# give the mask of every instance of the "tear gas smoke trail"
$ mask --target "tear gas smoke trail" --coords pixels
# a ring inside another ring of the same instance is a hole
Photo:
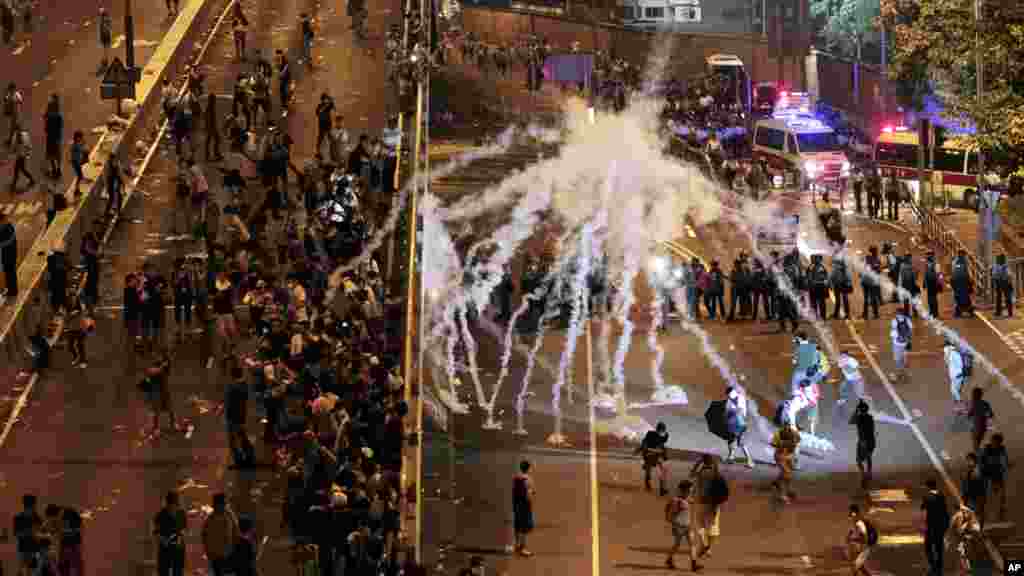
[[[888,291],[896,290],[901,301],[911,297],[912,305],[919,315],[934,331],[938,335],[942,336],[950,341],[959,348],[966,349],[974,356],[975,360],[994,376],[999,385],[1003,389],[1019,402],[1024,404],[1024,392],[1014,386],[1002,370],[997,367],[988,356],[982,353],[958,333],[930,313],[919,297],[913,297],[909,291],[902,287],[895,284],[884,274],[877,274],[868,266],[864,260],[843,250],[842,258],[862,275],[866,275]]]
[[[541,301],[550,294],[552,298],[557,298],[559,294],[551,291],[553,285],[560,291],[562,283],[554,280],[563,276],[566,266],[571,259],[571,253],[564,251],[559,261],[545,276],[541,281],[539,287],[531,293],[526,295],[519,307],[512,314],[503,339],[504,347],[501,358],[501,368],[490,399],[484,408],[492,412],[498,394],[503,383],[509,372],[509,364],[512,353],[514,331],[521,315],[527,311],[533,302]]]
[[[467,302],[461,297],[456,300],[456,321],[460,331],[463,344],[466,350],[469,372],[476,391],[478,404],[482,406],[486,404],[486,397],[480,380],[478,367],[476,357],[477,350],[475,341],[469,329],[467,318]]]
[[[551,189],[531,189],[513,210],[510,222],[497,230],[492,236],[498,248],[490,259],[477,265],[477,278],[482,278],[467,289],[468,299],[475,304],[477,310],[484,310],[489,302],[493,291],[501,281],[504,270],[509,264],[519,246],[532,235],[540,220],[540,214],[551,205]]]
[[[455,307],[453,303],[448,303],[443,310],[443,319],[446,335],[446,369],[452,394],[456,394],[454,382],[457,376],[457,365],[455,355],[456,347],[460,337],[459,332],[456,326],[455,315]]]
[[[411,186],[425,182],[427,176],[421,175],[419,179],[412,179],[401,189],[381,227],[377,229],[364,248],[361,254],[347,262],[338,266],[331,274],[329,280],[330,287],[326,296],[326,301],[331,302],[335,296],[343,274],[356,269],[371,258],[384,242],[386,238],[396,227],[400,216],[405,208]],[[503,154],[512,146],[517,131],[513,128],[509,128],[498,137],[495,144],[460,155],[446,164],[431,170],[430,178],[442,178],[473,162]]]
[[[734,222],[748,238],[753,256],[763,264],[776,280],[776,284],[786,297],[797,307],[798,317],[803,319],[810,323],[819,336],[819,340],[824,346],[826,351],[834,362],[838,361],[839,351],[832,334],[820,319],[816,318],[816,313],[806,304],[800,294],[791,283],[787,274],[776,265],[769,256],[759,250],[750,221],[734,213],[727,213],[725,220]]]
[[[652,313],[653,321],[649,329],[647,337],[647,341],[649,349],[655,356],[652,360],[651,369],[652,378],[656,388],[660,390],[664,387],[664,379],[661,370],[665,354],[664,348],[659,344],[658,337],[658,332],[664,324],[663,311],[664,299],[662,293],[649,270],[647,276],[649,286],[654,293],[654,297],[652,305]]]
[[[728,385],[731,385],[738,380],[733,369],[713,344],[707,332],[697,324],[687,319],[684,315],[680,320],[681,326],[687,331],[697,337],[701,345],[701,349],[704,355],[712,365],[717,370]],[[685,309],[685,303],[681,294],[677,291],[669,295],[679,309]]]
[[[573,279],[572,308],[566,343],[559,365],[558,376],[552,388],[552,409],[555,414],[555,432],[556,438],[561,435],[561,394],[569,364],[573,359],[580,334],[580,329],[586,317],[589,298],[588,278],[592,264],[592,253],[594,233],[592,224],[586,223],[583,228],[580,243],[580,252],[577,259],[577,268]]]
[[[639,263],[634,259],[627,261],[622,276],[622,285],[618,294],[616,312],[622,324],[622,331],[619,338],[614,360],[613,370],[616,388],[616,393],[624,397],[625,393],[624,362],[631,344],[633,326],[630,315],[634,300],[633,283],[639,269]]]
[[[545,309],[539,321],[535,338],[528,355],[524,374],[516,400],[516,409],[521,421],[525,408],[527,399],[531,394],[529,390],[529,384],[538,354],[546,336],[548,322],[560,316],[560,301],[556,298],[547,298]],[[556,295],[561,293],[564,283],[564,275],[556,275],[550,294]]]

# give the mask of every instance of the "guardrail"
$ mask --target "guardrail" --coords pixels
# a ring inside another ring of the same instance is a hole
[[[920,225],[923,236],[928,240],[938,245],[946,256],[953,257],[962,249],[967,255],[968,265],[968,271],[974,284],[976,294],[982,298],[989,298],[991,294],[991,271],[989,266],[982,263],[980,259],[967,247],[947,225],[930,210],[926,210],[911,200],[910,204]]]
[[[107,200],[103,198],[103,169],[109,157],[116,154],[123,159],[134,158],[133,162],[121,165],[132,165],[137,158],[136,142],[143,139],[152,128],[153,121],[159,119],[162,112],[160,104],[160,87],[164,78],[184,73],[185,68],[202,49],[202,36],[209,28],[204,25],[215,6],[229,6],[236,0],[195,0],[186,5],[143,70],[137,89],[137,106],[121,131],[108,129],[90,152],[89,163],[84,168],[85,175],[92,181],[79,200],[58,214],[46,231],[37,237],[18,271],[20,291],[16,301],[9,304],[14,311],[0,320],[0,354],[5,362],[14,363],[22,360],[30,338],[40,325],[44,311],[45,291],[46,253],[61,241],[69,249],[69,256],[79,244],[86,231],[98,222],[109,225],[104,219]],[[79,275],[69,283],[72,290],[80,289],[84,281],[84,275]],[[64,195],[70,199],[74,195],[70,186]],[[131,190],[124,190],[125,200],[130,196]]]

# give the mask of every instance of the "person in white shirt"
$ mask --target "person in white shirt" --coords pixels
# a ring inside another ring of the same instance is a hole
[[[962,403],[961,393],[966,380],[963,370],[964,366],[963,359],[960,349],[949,339],[946,340],[943,350],[943,354],[949,380],[951,395],[957,408],[962,408]]]
[[[843,375],[844,379],[840,389],[838,404],[842,405],[849,400],[858,400],[865,397],[864,382],[860,369],[860,365],[858,361],[850,355],[849,351],[843,350],[840,354],[838,365]]]
[[[904,379],[906,376],[906,352],[912,350],[912,321],[906,314],[904,310],[899,310],[891,323],[890,337],[892,344],[892,348],[895,368],[895,372],[890,375],[894,379]]]

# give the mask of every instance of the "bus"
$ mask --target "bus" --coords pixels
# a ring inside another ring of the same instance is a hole
[[[977,191],[978,149],[967,145],[961,140],[953,138],[943,141],[934,151],[933,168],[925,173],[932,183],[936,193],[935,201],[951,206],[958,206],[977,210],[979,205]],[[874,147],[873,160],[879,168],[883,178],[887,179],[893,174],[907,186],[914,202],[922,201],[918,171],[918,155],[920,147],[918,131],[902,126],[886,126],[879,136]]]

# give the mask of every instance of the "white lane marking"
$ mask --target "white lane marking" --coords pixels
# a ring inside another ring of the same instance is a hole
[[[978,311],[975,311],[975,315],[985,323],[1000,340],[1019,356],[1024,357],[1018,350],[1021,348],[1021,344],[1016,344],[1013,340],[996,327],[985,315]],[[996,382],[1024,407],[1024,391],[1012,384],[1008,378],[996,378]],[[1017,331],[1010,335],[1016,335]],[[1024,333],[1020,337],[1024,338]]]
[[[851,323],[847,321],[847,326],[851,335],[866,354],[865,358],[880,380],[906,421],[908,427],[919,442],[935,469],[941,477],[949,494],[955,495],[958,502],[962,503],[962,498],[958,487],[949,474],[944,465],[942,459],[936,452],[911,416],[911,413],[874,356],[868,352],[867,347],[862,338]],[[983,537],[983,541],[988,552],[997,567],[1005,565],[1001,554],[987,537]]]
[[[864,354],[867,361],[882,383],[903,417],[903,421],[919,442],[934,467],[941,477],[949,493],[955,495],[958,502],[962,502],[960,491],[943,464],[941,459],[922,432],[913,417],[912,413],[897,392],[869,348],[855,328],[855,324],[847,319],[846,324],[851,335]],[[985,547],[997,566],[1004,565],[1002,556],[989,539],[984,537]],[[667,241],[664,245],[676,248],[678,252],[689,253],[696,256],[693,252],[673,241]]]
[[[18,399],[0,435],[0,447],[4,444],[20,414],[26,406],[29,397],[39,377],[38,373],[34,373],[27,382],[24,389]]]

